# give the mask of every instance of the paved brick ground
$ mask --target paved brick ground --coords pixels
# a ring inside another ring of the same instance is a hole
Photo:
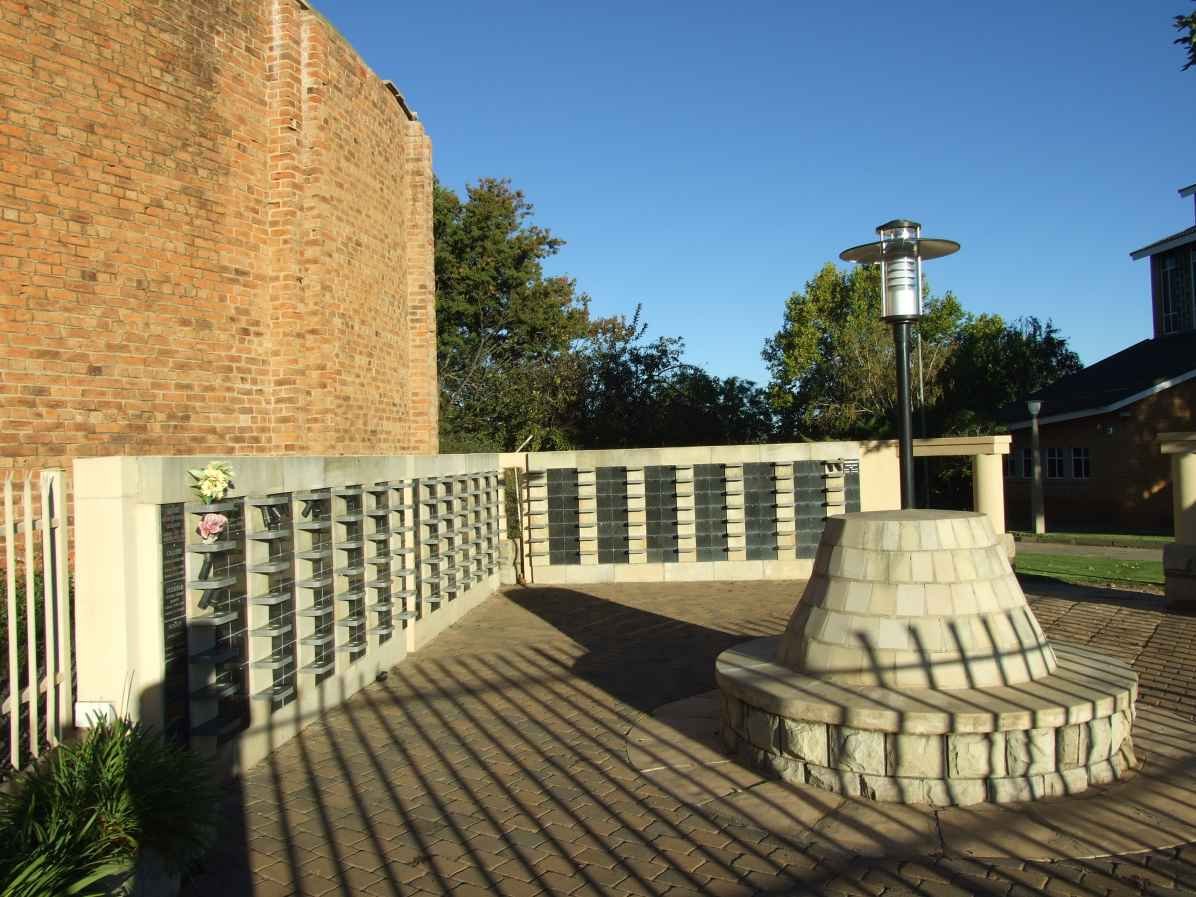
[[[660,705],[713,688],[713,658],[731,643],[781,630],[801,584],[704,583],[700,584],[513,589],[494,597],[429,648],[309,728],[252,771],[229,801],[227,835],[202,876],[188,886],[190,895],[460,895],[608,894],[612,895],[889,894],[1074,894],[1089,897],[1135,893],[1196,894],[1196,846],[1113,860],[990,864],[940,856],[937,840],[907,845],[912,859],[863,859],[826,844],[797,842],[753,827],[728,824],[640,776],[626,762],[625,735],[637,719]],[[1196,618],[1166,613],[1157,597],[1065,587],[1031,600],[1049,635],[1092,644],[1133,663],[1142,675],[1142,700],[1196,717]]]

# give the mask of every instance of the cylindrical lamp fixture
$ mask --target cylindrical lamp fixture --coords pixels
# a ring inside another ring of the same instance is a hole
[[[867,264],[879,263],[881,267],[882,301],[882,318],[893,326],[897,367],[899,450],[901,474],[902,509],[914,508],[914,476],[912,454],[912,407],[909,384],[909,325],[922,316],[922,260],[944,257],[959,250],[959,244],[950,240],[922,238],[920,224],[906,219],[897,219],[878,226],[879,241],[850,248],[840,254],[841,260]]]

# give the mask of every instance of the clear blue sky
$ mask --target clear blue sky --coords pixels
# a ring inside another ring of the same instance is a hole
[[[432,134],[437,175],[455,190],[483,176],[509,177],[537,206],[536,220],[568,242],[549,270],[574,275],[598,314],[629,313],[641,302],[651,335],[683,335],[689,359],[718,374],[767,379],[759,349],[780,324],[784,300],[843,248],[872,239],[875,225],[896,216],[920,220],[926,234],[962,242],[960,254],[927,266],[934,291],[953,290],[969,311],[1054,318],[1087,364],[1151,334],[1147,262],[1131,262],[1128,252],[1193,223],[1193,204],[1175,193],[1196,178],[1196,69],[1184,73],[1171,18],[1194,9],[1188,0],[974,3],[652,2],[593,3],[317,0],[317,4],[380,76],[395,81]]]

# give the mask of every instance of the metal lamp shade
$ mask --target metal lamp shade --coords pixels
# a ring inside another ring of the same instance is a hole
[[[940,258],[958,251],[960,247],[955,241],[920,237],[920,224],[899,218],[877,228],[881,241],[853,247],[840,253],[840,260],[861,263],[880,263],[882,268],[882,317],[889,322],[917,320],[922,315],[921,260]]]

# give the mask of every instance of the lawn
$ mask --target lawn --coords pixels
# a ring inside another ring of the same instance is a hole
[[[1014,565],[1018,573],[1047,576],[1070,581],[1160,585],[1164,583],[1163,567],[1161,561],[1112,559],[1096,556],[1069,556],[1038,554],[1018,551]]]
[[[1036,542],[1104,546],[1154,548],[1159,548],[1174,540],[1173,536],[1161,534],[1113,533],[1079,532],[1054,532],[1039,534],[1022,531],[1012,531],[1015,539],[1028,543]]]

